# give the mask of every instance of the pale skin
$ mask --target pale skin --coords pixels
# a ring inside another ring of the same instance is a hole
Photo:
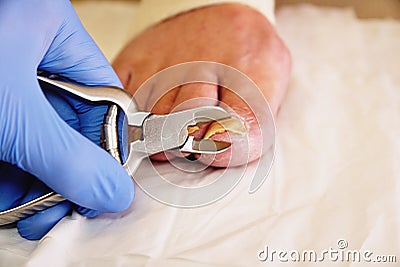
[[[113,66],[126,89],[133,95],[141,84],[152,75],[163,69],[176,64],[192,61],[210,61],[222,63],[233,67],[250,77],[257,85],[269,103],[274,116],[278,113],[279,107],[284,98],[291,68],[291,57],[287,48],[276,32],[274,26],[259,12],[249,7],[238,4],[221,4],[201,8],[177,15],[149,28],[129,42],[113,62]],[[255,126],[254,115],[247,104],[230,91],[211,84],[198,84],[193,83],[179,87],[169,92],[152,108],[152,112],[160,114],[166,114],[172,111],[190,108],[201,105],[216,105],[218,100],[223,102],[235,110],[249,128],[250,160],[256,159],[259,155],[260,133]],[[233,142],[233,149],[218,155],[212,165],[220,167],[243,164],[248,155],[243,155],[232,151],[240,151],[240,147],[235,150],[235,135],[230,137],[225,133],[214,134],[212,140],[229,140]],[[200,97],[208,98],[198,101],[187,101]],[[207,129],[202,129],[197,135],[201,136]],[[157,159],[163,159],[163,155],[158,155]]]

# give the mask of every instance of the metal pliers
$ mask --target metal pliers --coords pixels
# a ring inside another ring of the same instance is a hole
[[[102,147],[110,153],[114,158],[120,162],[132,178],[139,165],[144,158],[157,153],[170,150],[177,150],[181,152],[198,153],[204,154],[208,153],[215,154],[225,151],[232,144],[225,142],[215,142],[211,140],[196,140],[188,134],[188,127],[202,123],[230,118],[230,114],[222,108],[214,106],[206,106],[164,115],[156,115],[149,112],[139,111],[133,97],[126,91],[117,87],[99,87],[95,88],[79,85],[59,76],[39,72],[37,77],[40,84],[45,84],[58,90],[62,90],[87,100],[95,102],[109,102],[110,104],[101,129],[102,141]],[[44,210],[66,200],[56,192],[50,192],[46,194],[14,208],[0,212],[0,225],[7,225],[28,217],[40,211]],[[140,134],[135,139],[129,134],[127,158],[123,163],[121,143],[118,139],[118,117],[120,112],[123,112],[126,119],[126,127],[139,130]]]

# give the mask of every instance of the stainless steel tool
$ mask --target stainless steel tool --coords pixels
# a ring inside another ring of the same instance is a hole
[[[57,89],[66,91],[84,99],[95,102],[110,102],[109,107],[102,126],[102,145],[116,160],[120,162],[132,178],[141,162],[144,158],[157,153],[170,150],[177,150],[181,152],[196,153],[219,153],[228,149],[231,144],[226,142],[215,142],[209,139],[197,140],[188,134],[188,127],[195,126],[200,123],[222,120],[231,117],[229,113],[220,107],[212,106],[206,106],[164,115],[156,115],[149,112],[139,111],[133,97],[125,90],[115,87],[89,87],[71,82],[59,76],[40,72],[37,77],[40,83],[49,85]],[[61,195],[55,192],[50,192],[46,194],[14,208],[0,212],[0,226],[14,223],[66,200]],[[125,163],[121,155],[121,143],[118,139],[118,114],[122,111],[126,119],[126,127],[141,131],[137,138],[129,137],[128,146],[128,152]]]

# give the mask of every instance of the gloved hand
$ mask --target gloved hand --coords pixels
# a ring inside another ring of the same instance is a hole
[[[45,95],[39,86],[36,77],[37,69],[59,74],[77,82],[89,85],[108,85],[121,86],[117,77],[108,63],[81,24],[69,1],[63,0],[0,1],[0,103],[0,209],[3,210],[19,204],[42,194],[48,186],[78,206],[78,211],[91,218],[101,212],[116,212],[124,210],[130,205],[134,194],[132,181],[126,172],[116,160],[90,140],[98,142],[100,125],[106,110],[106,106],[95,106],[49,92]],[[70,211],[71,203],[67,201],[17,223],[20,234],[29,239],[39,239],[64,216]],[[59,116],[49,102],[49,100],[60,114]],[[75,130],[70,127],[63,119],[67,121]]]

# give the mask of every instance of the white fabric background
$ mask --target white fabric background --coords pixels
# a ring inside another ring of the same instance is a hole
[[[257,252],[265,246],[277,250],[321,250],[337,247],[337,239],[346,239],[349,249],[371,250],[374,254],[393,255],[400,261],[400,89],[400,22],[391,20],[357,20],[350,10],[297,6],[281,9],[277,14],[277,27],[293,54],[293,73],[288,92],[277,119],[277,145],[276,158],[270,177],[254,196],[247,193],[251,176],[247,175],[227,197],[212,205],[197,209],[178,209],[165,206],[154,201],[138,189],[135,202],[126,213],[88,220],[76,215],[64,219],[40,242],[27,241],[19,237],[15,229],[0,230],[0,266],[259,266],[266,266],[269,262],[259,262]],[[104,3],[90,7],[91,16],[87,16],[88,3],[75,5],[86,25],[110,60],[129,37],[132,17],[120,14],[133,14],[135,7],[111,7]],[[320,266],[364,266],[364,263],[330,262],[327,258]],[[396,266],[396,264],[371,264],[367,266]],[[271,266],[288,266],[275,260]],[[295,266],[311,266],[315,263],[304,262]]]

